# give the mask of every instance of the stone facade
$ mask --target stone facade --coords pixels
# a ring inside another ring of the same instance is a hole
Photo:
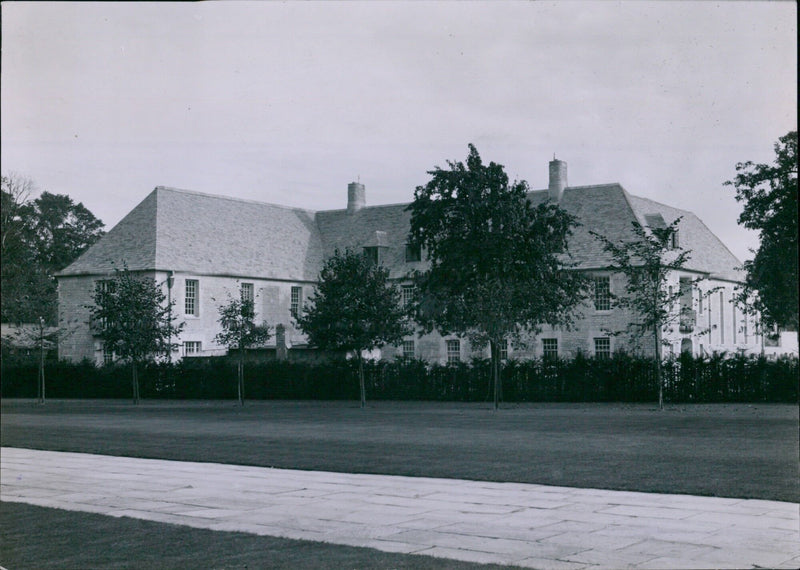
[[[218,307],[240,291],[243,283],[253,290],[258,320],[265,320],[273,327],[284,325],[286,348],[307,348],[306,340],[294,325],[291,311],[307,303],[324,260],[337,250],[375,248],[397,284],[409,283],[409,273],[428,267],[424,257],[409,256],[406,245],[411,220],[406,204],[367,206],[364,185],[349,184],[347,209],[316,212],[162,187],[157,187],[112,230],[59,275],[59,317],[62,325],[74,331],[60,342],[59,356],[73,360],[90,359],[101,363],[107,356],[89,328],[88,307],[95,282],[112,274],[115,267],[126,267],[156,279],[175,302],[176,315],[186,324],[178,340],[182,347],[173,357],[224,354],[213,338],[219,332]],[[629,194],[619,184],[567,187],[566,162],[553,161],[549,188],[528,193],[534,206],[550,199],[580,220],[568,244],[576,269],[597,276],[608,276],[611,293],[620,293],[625,285],[622,276],[608,273],[610,258],[590,232],[596,232],[616,242],[631,238],[631,222],[646,226],[668,224],[679,218],[680,246],[693,252],[684,272],[671,275],[671,288],[703,277],[702,291],[713,292],[705,298],[695,289],[682,300],[684,318],[663,335],[669,343],[665,355],[690,350],[693,354],[759,350],[761,341],[752,318],[746,319],[731,302],[735,286],[743,277],[736,268],[741,264],[696,215]],[[556,349],[560,356],[624,350],[652,353],[652,341],[645,336],[611,335],[625,329],[633,316],[621,309],[598,309],[592,300],[582,308],[582,315],[571,329],[543,327],[539,335],[508,346],[509,358],[531,358]],[[488,356],[488,348],[472,349],[467,339],[435,334],[408,337],[405,343],[379,351],[381,358],[412,356],[434,362]],[[186,314],[186,280],[196,283],[195,314]],[[266,347],[276,348],[274,335]]]

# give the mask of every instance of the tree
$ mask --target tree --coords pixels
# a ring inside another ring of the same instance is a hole
[[[663,410],[663,384],[661,374],[662,348],[662,336],[664,329],[682,315],[672,309],[685,292],[678,288],[671,290],[666,283],[671,272],[682,269],[690,257],[690,251],[673,247],[673,236],[677,233],[680,217],[667,226],[644,228],[637,222],[632,222],[633,240],[617,243],[612,242],[604,236],[591,232],[594,237],[600,241],[613,260],[608,269],[621,273],[626,279],[624,294],[615,297],[614,302],[619,307],[630,309],[638,318],[629,324],[629,329],[640,334],[651,333],[654,347],[654,369],[659,392],[659,408]]]
[[[93,296],[94,305],[89,306],[93,328],[102,341],[105,350],[114,353],[118,358],[129,360],[132,366],[132,388],[134,405],[139,403],[138,366],[144,362],[161,355],[169,355],[177,345],[171,341],[182,330],[184,323],[175,324],[172,315],[173,302],[167,303],[162,287],[152,277],[136,275],[126,267],[122,270],[115,270],[114,278],[97,282]]]
[[[755,164],[751,161],[736,164],[737,174],[734,179],[723,183],[736,189],[736,200],[745,204],[737,222],[745,227],[759,232],[760,244],[752,259],[745,262],[746,280],[738,295],[739,302],[749,313],[759,313],[765,324],[778,326],[800,332],[798,325],[798,136],[797,131],[793,131],[780,138],[774,147],[776,156],[773,164]]]
[[[2,321],[7,322],[37,322],[40,316],[48,323],[55,324],[57,316],[57,291],[54,274],[68,265],[103,235],[103,223],[80,203],[76,204],[69,196],[44,192],[33,201],[29,196],[37,189],[31,180],[17,174],[2,176],[2,213],[0,220],[2,227]]]
[[[527,197],[528,185],[524,180],[510,184],[502,166],[493,162],[485,166],[474,145],[470,145],[466,163],[448,161],[449,169],[436,168],[428,173],[433,177],[427,184],[416,188],[414,200],[408,208],[411,212],[410,242],[426,248],[430,262],[429,270],[416,275],[418,296],[417,317],[424,330],[438,329],[442,334],[454,333],[469,336],[474,343],[489,343],[491,355],[495,410],[499,407],[501,394],[500,363],[501,345],[510,336],[524,331],[537,332],[543,324],[568,326],[573,322],[578,305],[585,298],[586,280],[580,273],[570,270],[567,239],[577,220],[553,203],[548,203],[533,207]]]
[[[244,355],[246,349],[266,342],[271,337],[271,330],[266,321],[259,325],[255,323],[255,306],[253,300],[240,296],[240,298],[229,298],[226,304],[219,307],[219,321],[222,331],[215,336],[216,342],[225,346],[230,350],[238,350],[238,362],[237,371],[239,404],[244,405]]]
[[[389,281],[389,270],[375,263],[362,254],[348,250],[342,253],[337,250],[334,256],[326,260],[320,273],[317,287],[304,314],[296,318],[299,327],[308,337],[311,344],[324,350],[340,350],[352,352],[357,361],[360,387],[360,405],[364,409],[366,400],[362,352],[398,343],[412,331],[406,311],[401,306],[400,293],[396,285]]]

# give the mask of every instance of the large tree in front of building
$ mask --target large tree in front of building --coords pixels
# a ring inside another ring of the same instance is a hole
[[[75,203],[69,196],[44,192],[34,200],[30,197],[37,189],[32,180],[18,174],[11,173],[2,177],[2,214],[0,221],[2,252],[2,321],[7,322],[37,322],[41,316],[48,324],[55,324],[57,311],[57,292],[54,274],[68,265],[103,235],[103,224],[81,203]]]
[[[746,282],[739,296],[743,306],[751,312],[759,313],[766,324],[775,325],[800,332],[798,322],[798,132],[793,131],[780,138],[775,145],[775,160],[773,164],[755,164],[751,161],[736,164],[737,176],[724,184],[735,187],[737,200],[745,205],[737,222],[745,227],[759,232],[760,244],[752,259],[745,262]]]
[[[122,270],[116,270],[112,278],[97,282],[93,296],[94,305],[89,306],[94,333],[101,339],[104,349],[120,359],[130,361],[132,368],[132,388],[134,404],[138,404],[140,397],[139,391],[138,370],[143,363],[156,357],[169,355],[177,345],[171,341],[182,331],[184,323],[175,323],[172,307],[173,302],[168,302],[162,287],[153,277],[135,274],[126,267]]]
[[[673,309],[686,292],[678,288],[671,289],[668,285],[668,279],[671,273],[684,267],[692,252],[676,246],[676,236],[681,217],[668,225],[644,228],[637,222],[632,222],[632,236],[630,240],[612,243],[607,237],[591,232],[594,237],[599,240],[613,259],[608,269],[622,274],[625,278],[624,294],[615,296],[614,303],[617,307],[628,308],[635,316],[628,326],[628,330],[640,334],[651,334],[654,350],[654,368],[658,389],[659,409],[663,408],[663,384],[661,372],[663,330],[682,315]]]
[[[231,351],[237,351],[237,383],[239,404],[244,405],[244,356],[247,349],[265,343],[271,336],[271,329],[267,322],[255,323],[255,307],[254,300],[240,296],[240,298],[229,298],[227,302],[219,307],[219,322],[222,329],[215,337],[216,342],[226,347]]]
[[[297,317],[298,326],[308,337],[311,344],[320,349],[352,352],[357,362],[359,379],[361,408],[365,407],[366,397],[363,361],[363,352],[398,343],[412,331],[406,311],[402,308],[400,293],[396,284],[390,282],[388,269],[370,259],[362,253],[349,250],[344,252],[336,251],[334,256],[326,260],[320,273],[317,286],[304,313]]]
[[[430,269],[417,275],[417,316],[424,329],[466,335],[475,343],[490,344],[495,410],[499,405],[501,394],[500,357],[501,346],[509,336],[524,330],[535,332],[542,324],[567,325],[574,319],[578,306],[585,297],[586,281],[582,275],[569,269],[567,241],[576,220],[556,204],[548,203],[533,207],[527,196],[528,186],[525,181],[510,183],[503,167],[493,162],[485,165],[474,146],[470,145],[466,163],[448,162],[449,168],[430,171],[431,179],[427,184],[416,188],[414,201],[409,206],[411,217],[410,242],[425,247],[430,263]]]

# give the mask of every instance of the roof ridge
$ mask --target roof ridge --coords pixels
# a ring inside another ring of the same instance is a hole
[[[218,194],[214,194],[192,190],[159,185],[154,188],[153,192],[165,191],[198,196],[208,198],[212,198],[235,202],[254,204],[265,206],[269,206],[285,210],[295,211],[314,214],[320,210],[313,210],[304,208],[282,205],[264,201],[240,198]]]

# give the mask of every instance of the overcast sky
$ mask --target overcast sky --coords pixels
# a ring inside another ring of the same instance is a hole
[[[796,2],[404,2],[348,3],[276,2],[148,4],[3,2],[2,7],[2,170],[31,177],[42,190],[68,194],[85,205],[111,228],[158,184],[309,209],[345,208],[347,183],[357,179],[366,185],[368,205],[408,202],[433,166],[467,158],[467,143],[475,143],[484,160],[502,163],[511,178],[527,180],[533,189],[547,187],[548,163],[554,155],[567,162],[570,186],[620,182],[628,192],[696,212],[741,260],[758,241],[735,223],[741,208],[723,182],[733,177],[738,161],[771,162],[776,139],[797,127]]]

